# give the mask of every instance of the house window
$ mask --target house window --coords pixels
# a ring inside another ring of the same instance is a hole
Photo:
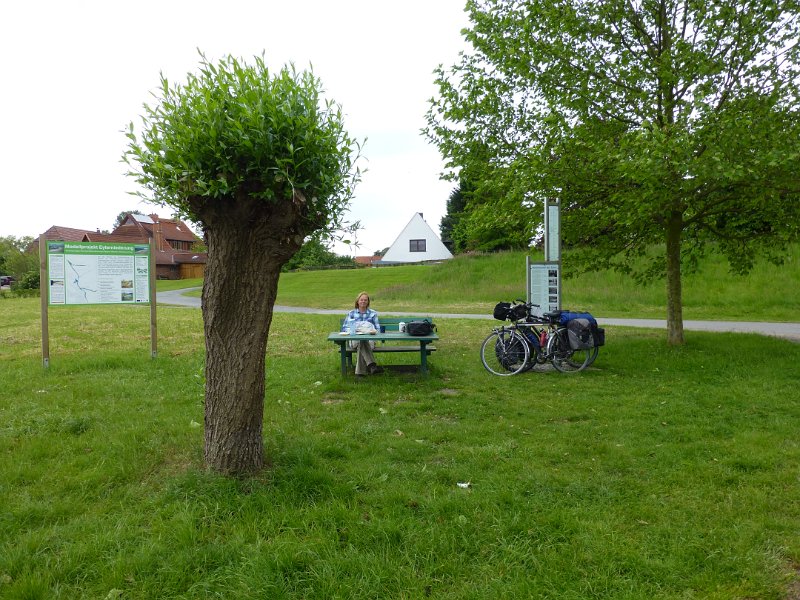
[[[171,240],[167,240],[171,247],[176,250],[191,251],[191,242],[187,241]]]
[[[426,239],[411,239],[410,242],[410,249],[409,247],[410,252],[426,252]]]

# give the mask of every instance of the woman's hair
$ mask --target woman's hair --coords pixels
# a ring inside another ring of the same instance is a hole
[[[362,291],[356,296],[354,307],[358,309],[358,302],[361,296],[367,296],[367,307],[369,307],[370,303],[370,299],[369,295],[366,291]]]

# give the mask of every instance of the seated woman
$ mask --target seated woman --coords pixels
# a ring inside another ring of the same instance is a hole
[[[365,331],[374,334],[380,330],[380,326],[377,312],[369,308],[370,304],[370,299],[367,292],[361,292],[356,299],[354,309],[348,312],[342,325],[342,330],[354,333]],[[358,351],[355,369],[356,375],[361,375],[381,373],[383,369],[377,365],[374,359],[373,352],[375,341],[357,340],[349,341],[350,348]]]

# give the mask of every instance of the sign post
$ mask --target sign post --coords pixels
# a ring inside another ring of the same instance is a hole
[[[529,256],[526,261],[526,273],[528,293],[528,302],[534,305],[532,309],[533,314],[541,317],[543,313],[556,311],[561,309],[561,247],[560,224],[560,204],[546,199],[544,209],[544,262],[532,263]]]
[[[48,279],[47,262],[46,241],[44,235],[40,235],[39,240],[40,274],[40,299],[41,311],[42,333],[42,352],[43,366],[46,370],[49,366],[49,330],[48,307]]]
[[[149,289],[150,311],[151,354],[151,358],[155,359],[157,355],[157,330],[156,307],[156,276],[155,253],[154,239],[151,238],[149,250]]]

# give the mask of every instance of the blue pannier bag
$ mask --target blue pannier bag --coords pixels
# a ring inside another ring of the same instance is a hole
[[[591,324],[596,326],[597,324],[595,319],[591,313],[585,312],[581,312],[561,311],[560,318],[560,322],[562,325],[566,325],[574,319],[582,318],[588,320]]]

